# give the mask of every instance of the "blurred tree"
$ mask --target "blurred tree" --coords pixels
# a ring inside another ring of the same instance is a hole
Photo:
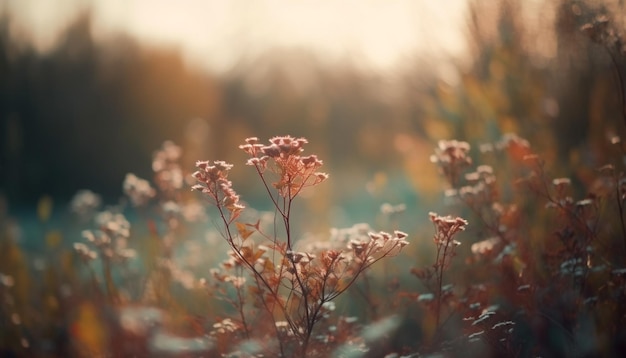
[[[2,167],[0,185],[12,203],[33,203],[42,195],[48,193],[65,201],[79,188],[90,188],[110,199],[118,196],[124,175],[132,171],[145,176],[149,175],[151,154],[165,139],[182,140],[184,123],[194,117],[211,117],[217,110],[219,96],[211,79],[200,71],[188,68],[174,50],[152,49],[140,46],[132,39],[119,35],[108,42],[96,42],[91,35],[91,17],[86,13],[75,20],[61,36],[57,46],[48,53],[37,53],[29,45],[10,36],[10,18],[5,18],[0,29],[0,74],[3,79],[0,91],[0,119],[3,130]]]

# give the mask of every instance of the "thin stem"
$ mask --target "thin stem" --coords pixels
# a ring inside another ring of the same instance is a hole
[[[253,264],[248,261],[247,259],[236,246],[230,229],[230,225],[225,215],[222,207],[220,204],[219,200],[216,200],[216,206],[219,212],[225,227],[227,237],[226,238],[233,251],[237,256],[246,266],[256,278],[262,282],[264,287],[268,289],[271,294],[276,302],[279,302],[279,298],[277,290],[274,290],[267,280],[255,269]],[[279,306],[287,318],[288,315],[286,309],[286,308],[279,304]],[[217,195],[214,195],[214,198],[217,199]]]
[[[444,243],[443,251],[443,255],[439,258],[439,249],[438,252],[437,259],[439,260],[437,270],[437,293],[436,316],[436,330],[439,330],[440,316],[441,314],[442,298],[443,276],[445,268],[445,263],[447,252],[448,247],[450,243],[451,238],[446,236]]]
[[[287,245],[288,250],[292,250],[291,230],[290,229],[290,222],[291,202],[292,204],[291,198],[287,199],[286,197],[283,197],[283,220],[285,228],[286,233]]]
[[[257,171],[258,176],[259,175],[268,195],[272,201],[276,209],[280,212],[281,216],[286,216],[280,208],[269,187],[261,170],[258,165],[254,165]]]
[[[250,339],[250,334],[247,322],[245,316],[243,308],[245,303],[244,298],[241,291],[241,285],[240,285],[236,287],[236,289],[238,301],[237,307],[243,326],[246,339]],[[239,276],[243,276],[243,273],[241,272],[242,268],[238,266],[239,272]]]
[[[103,295],[102,290],[99,284],[97,279],[95,270],[93,268],[89,263],[85,262],[87,266],[90,273],[92,286],[94,290],[95,293],[96,291],[101,298]]]
[[[267,302],[265,296],[261,294],[260,297],[262,303],[269,315],[272,320],[274,330],[278,339],[279,344],[279,348],[281,355],[281,357],[285,357],[283,337],[282,337],[279,329],[276,324],[276,320],[273,314],[273,310],[275,306],[276,300],[274,300],[274,304],[270,307]],[[261,292],[262,288],[257,277],[256,277],[255,282],[258,288]],[[286,316],[285,319],[293,330],[294,325]]]
[[[610,49],[606,46],[605,46],[613,65],[614,70],[616,74],[618,85],[618,89],[620,100],[621,111],[623,122],[626,126],[626,93],[623,76],[622,75],[619,64],[616,57]],[[623,209],[619,187],[619,182],[617,182],[616,193],[617,191],[617,201],[620,217],[620,221],[622,233],[624,244],[626,250],[626,224],[624,218]]]
[[[537,195],[545,199],[554,205],[565,213],[567,217],[572,219],[576,224],[581,227],[591,242],[596,240],[596,233],[592,231],[586,223],[574,212],[568,206],[563,204],[560,200],[555,199],[550,193],[546,180],[545,181],[546,176],[542,166],[539,166],[539,170],[543,191],[535,189],[530,184],[529,189]]]
[[[626,126],[626,98],[624,82],[617,59],[611,50],[606,46],[605,47],[610,57],[615,70],[618,83],[618,87],[623,120]]]
[[[354,286],[357,288],[357,292],[359,292],[364,299],[370,311],[371,317],[370,319],[377,319],[378,315],[378,304],[372,300],[371,296],[371,292],[370,281],[366,272],[365,274],[364,272],[362,280],[364,281],[364,288],[360,289],[358,286]]]
[[[619,214],[622,233],[622,237],[624,242],[624,247],[626,250],[626,224],[624,218],[624,211],[622,203],[622,197],[620,187],[619,179],[617,177],[616,180],[616,199],[618,207]]]
[[[117,296],[111,272],[111,267],[109,259],[103,255],[103,273],[105,280],[105,284],[107,291],[108,298],[113,302],[117,301]]]

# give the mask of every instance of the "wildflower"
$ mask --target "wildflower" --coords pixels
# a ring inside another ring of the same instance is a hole
[[[180,212],[181,209],[177,202],[171,201],[166,201],[168,202],[164,202],[161,206],[161,208],[163,212],[166,216],[177,216]]]
[[[100,207],[101,203],[101,197],[93,192],[89,190],[80,190],[75,194],[70,203],[71,211],[77,214],[82,217],[87,217],[91,215]]]
[[[229,318],[226,318],[221,321],[214,324],[213,325],[214,331],[213,329],[212,334],[222,334],[234,332],[239,328],[238,325]]]
[[[383,239],[383,244],[381,248],[375,253],[377,257],[382,254],[382,256],[394,256],[398,254],[402,248],[410,243],[404,239],[408,236],[406,233],[395,230],[393,236],[383,232],[381,232]]]
[[[162,146],[162,148],[154,153],[153,158],[152,167],[153,171],[158,172],[167,169],[170,165],[170,164],[179,160],[181,156],[182,152],[181,148],[175,144],[171,141],[165,141]]]
[[[96,215],[95,220],[100,230],[107,234],[120,237],[128,238],[130,235],[130,224],[126,218],[121,213],[117,213],[110,211],[104,211]]]
[[[165,193],[170,193],[182,188],[184,180],[181,167],[180,169],[179,161],[182,154],[182,149],[171,141],[165,141],[160,150],[156,151],[153,156],[152,168],[155,173],[155,182],[158,188]]]
[[[232,284],[235,288],[241,288],[246,282],[246,278],[242,276],[237,276],[229,275],[224,278],[224,282],[228,282]]]
[[[491,166],[487,165],[481,165],[479,166],[478,166],[476,171],[481,175],[489,175],[493,174],[493,169]]]
[[[453,140],[447,141],[443,140],[438,142],[438,146],[435,150],[435,154],[430,157],[430,161],[438,165],[443,175],[454,185],[457,181],[460,174],[463,169],[471,164],[473,160],[469,156],[470,145],[466,142]]]
[[[294,337],[304,343],[297,350],[298,356],[306,356],[308,339],[316,322],[329,316],[335,308],[332,300],[347,290],[366,269],[381,258],[396,255],[408,244],[407,234],[401,231],[373,233],[368,225],[356,225],[348,229],[331,229],[331,239],[324,242],[295,243],[291,230],[290,215],[293,199],[305,188],[316,185],[328,179],[328,174],[318,171],[324,162],[315,155],[302,155],[307,139],[288,136],[272,137],[267,144],[261,144],[256,136],[248,138],[238,147],[249,156],[246,164],[254,167],[274,205],[275,213],[269,220],[259,220],[254,224],[237,222],[237,230],[230,230],[230,226],[243,207],[228,178],[232,165],[221,161],[200,161],[196,163],[197,171],[192,174],[196,181],[192,188],[203,193],[219,210],[225,229],[222,233],[230,247],[229,259],[221,263],[220,268],[209,271],[218,285],[229,282],[239,294],[235,300],[229,300],[242,315],[239,328],[249,334],[243,308],[244,291],[256,296],[273,317],[275,307],[282,311],[284,321],[275,322],[279,341],[290,342]],[[285,240],[265,233],[264,226],[276,228],[276,217],[280,218],[284,225]],[[214,333],[227,332],[232,322],[224,321],[214,324]],[[262,245],[257,245],[256,236],[269,240]],[[242,275],[242,269],[248,270],[253,279]],[[230,219],[224,216],[223,209],[230,212]]]
[[[124,192],[130,199],[133,206],[142,206],[146,204],[155,196],[156,192],[151,186],[147,180],[141,179],[131,173],[127,173],[123,183],[123,188]]]
[[[384,203],[383,205],[382,203],[380,210],[382,214],[387,215],[392,215],[404,212],[406,209],[406,205],[404,204],[393,205],[388,203]]]
[[[207,215],[203,206],[199,202],[195,201],[191,201],[186,203],[180,207],[180,213],[183,218],[188,222],[201,222],[207,220]]]
[[[494,145],[490,143],[484,143],[479,146],[479,151],[482,153],[486,153],[493,152],[494,150]]]
[[[273,183],[274,188],[276,188],[281,196],[293,199],[303,188],[316,185],[324,181],[328,178],[328,174],[316,171],[324,164],[316,155],[301,156],[303,150],[303,145],[309,142],[304,138],[296,138],[289,136],[280,136],[271,138],[268,145],[257,144],[259,138],[253,137],[245,139],[247,143],[238,147],[251,156],[245,164],[256,167],[261,175],[265,172],[270,162],[273,164],[269,167],[272,172],[278,176],[278,180]]]
[[[568,178],[556,178],[558,179],[554,179],[552,182],[555,187],[560,188],[571,185],[571,180]]]
[[[212,203],[218,207],[227,209],[230,213],[230,222],[237,218],[241,212],[245,207],[239,203],[239,197],[232,187],[232,182],[227,179],[229,170],[230,171],[234,165],[221,161],[214,161],[212,164],[208,161],[197,161],[196,166],[199,170],[191,174],[199,184],[192,186],[192,190],[200,191],[205,194],[211,199]]]
[[[458,162],[467,164],[471,164],[471,159],[467,155],[470,149],[469,143],[461,141],[454,140],[446,141],[441,139],[438,144],[435,155],[431,156],[431,162],[436,163],[451,163]]]
[[[130,224],[122,214],[109,211],[105,211],[96,215],[95,220],[98,226],[98,230],[86,230],[82,232],[82,236],[93,246],[97,249],[97,252],[93,250],[87,245],[83,243],[74,243],[74,248],[84,261],[90,261],[95,259],[99,256],[105,259],[110,259],[120,261],[125,261],[136,256],[135,250],[127,247],[127,241],[130,236]]]
[[[471,245],[471,249],[472,253],[479,255],[483,255],[487,253],[492,251],[496,245],[500,243],[500,241],[501,241],[499,237],[494,237],[475,243]]]
[[[88,246],[82,243],[74,243],[74,248],[75,250],[84,261],[90,261],[95,260],[98,256],[96,252],[92,250],[89,249]]]
[[[480,178],[480,177],[479,173],[475,172],[473,172],[465,175],[465,179],[469,182],[477,182]]]
[[[467,221],[459,217],[455,218],[451,216],[440,216],[430,211],[429,216],[431,220],[435,225],[436,229],[435,242],[439,243],[443,243],[447,246],[451,243],[457,246],[461,243],[451,238],[457,233],[464,230],[468,224]]]

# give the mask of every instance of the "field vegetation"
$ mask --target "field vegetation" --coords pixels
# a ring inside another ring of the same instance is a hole
[[[416,58],[392,74],[374,74],[349,65],[329,65],[304,51],[278,50],[240,64],[225,74],[207,74],[186,64],[174,50],[147,47],[124,35],[97,42],[90,35],[90,16],[86,12],[71,25],[53,50],[41,54],[11,32],[9,16],[0,21],[0,117],[2,144],[0,163],[0,355],[10,357],[442,357],[618,357],[626,352],[626,40],[624,8],[620,1],[552,1],[532,7],[522,0],[470,1],[467,19],[470,55],[439,68],[440,59]]]

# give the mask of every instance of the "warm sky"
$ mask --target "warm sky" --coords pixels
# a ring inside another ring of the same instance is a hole
[[[10,11],[15,21],[12,31],[33,36],[39,48],[49,48],[54,42],[56,32],[67,24],[77,12],[92,5],[95,36],[102,36],[122,30],[148,42],[161,42],[179,47],[191,61],[216,70],[228,69],[243,55],[252,56],[272,47],[293,47],[311,50],[321,58],[329,60],[349,60],[367,64],[373,68],[390,68],[407,60],[419,52],[459,56],[466,48],[462,32],[465,26],[465,0],[335,0],[221,0],[0,0],[0,10]]]

